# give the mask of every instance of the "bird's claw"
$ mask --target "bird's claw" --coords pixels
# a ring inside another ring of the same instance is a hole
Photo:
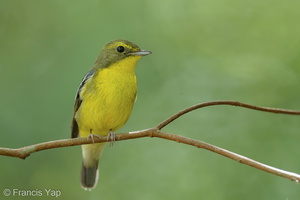
[[[88,138],[91,138],[92,139],[92,143],[94,146],[94,137],[98,137],[100,140],[100,136],[92,133],[91,131],[90,134],[89,133]]]
[[[112,131],[110,131],[107,137],[107,141],[110,141],[110,146],[113,146],[113,144],[115,141],[115,133]]]

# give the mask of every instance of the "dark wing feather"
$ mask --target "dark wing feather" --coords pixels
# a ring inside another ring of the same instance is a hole
[[[78,87],[77,93],[75,99],[74,110],[72,122],[71,128],[72,134],[72,138],[74,138],[78,137],[79,133],[78,123],[77,122],[75,118],[75,115],[80,106],[82,102],[82,99],[80,95],[81,90],[84,86],[87,80],[89,80],[94,74],[94,70],[90,70],[85,76],[80,84],[79,89]]]

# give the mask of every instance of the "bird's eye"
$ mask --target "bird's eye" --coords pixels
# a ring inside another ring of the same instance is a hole
[[[124,46],[118,46],[116,50],[121,53],[125,51],[125,50]]]

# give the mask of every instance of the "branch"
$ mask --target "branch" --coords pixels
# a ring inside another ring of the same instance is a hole
[[[161,129],[167,125],[181,116],[187,113],[197,109],[210,106],[221,105],[225,105],[242,107],[250,109],[255,110],[266,112],[281,114],[296,115],[300,115],[300,111],[290,110],[273,108],[263,107],[256,106],[236,101],[210,101],[212,102],[208,102],[194,105],[179,112],[170,117],[158,125],[157,126],[158,129]]]
[[[194,110],[205,107],[209,106],[218,105],[226,105],[237,106],[261,111],[275,113],[294,115],[300,115],[300,111],[287,110],[254,106],[234,101],[214,101],[195,105],[179,112],[164,121],[158,125],[154,128],[134,132],[117,134],[115,138],[116,141],[139,138],[144,137],[156,137],[182,143],[204,149],[213,152],[258,169],[293,181],[300,182],[300,175],[298,174],[286,171],[270,166],[264,164],[253,160],[241,155],[235,153],[210,144],[200,141],[178,135],[162,132],[161,129],[176,119],[185,114]],[[103,142],[107,142],[107,137],[94,137],[94,140],[88,137],[86,138],[80,138],[59,140],[42,143],[15,149],[4,148],[0,148],[0,155],[20,158],[24,159],[32,153],[37,152],[48,149],[88,144]]]

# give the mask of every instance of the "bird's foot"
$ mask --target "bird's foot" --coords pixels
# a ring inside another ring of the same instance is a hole
[[[100,138],[100,136],[92,133],[92,130],[90,130],[90,134],[89,134],[88,138],[91,138],[93,143],[92,143],[94,146],[94,138],[96,137]]]
[[[107,137],[107,141],[110,141],[110,146],[113,146],[113,144],[115,141],[115,133],[114,132],[110,130],[110,131]]]

